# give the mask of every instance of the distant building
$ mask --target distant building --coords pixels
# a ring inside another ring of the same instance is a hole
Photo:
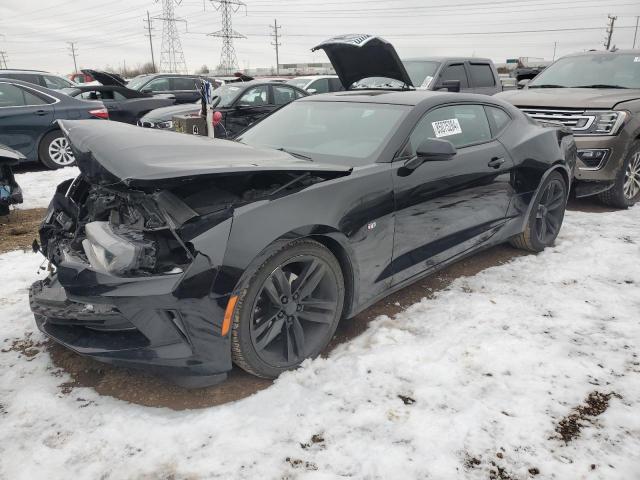
[[[285,63],[279,65],[279,75],[286,76],[324,75],[336,74],[330,63]],[[242,70],[246,75],[259,77],[260,76],[272,76],[277,74],[276,67],[259,67]]]

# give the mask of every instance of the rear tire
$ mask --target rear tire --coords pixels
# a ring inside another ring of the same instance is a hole
[[[345,295],[343,275],[338,261],[329,250],[320,243],[310,240],[297,240],[278,250],[274,251],[241,288],[232,319],[231,340],[232,358],[235,364],[251,374],[265,378],[275,378],[283,372],[297,368],[305,359],[317,357],[325,348],[333,336],[342,314]]]
[[[548,246],[552,246],[561,228],[567,201],[567,185],[563,176],[555,170],[545,179],[533,201],[533,205],[523,232],[510,240],[511,245],[519,249],[534,252],[541,252]]]
[[[46,134],[42,139],[38,148],[39,160],[44,166],[52,170],[74,165],[75,160],[68,141],[60,130],[56,130]]]
[[[640,198],[640,141],[635,141],[632,145],[628,154],[616,178],[614,186],[608,190],[598,195],[599,200],[606,205],[618,208],[625,209],[635,204]]]

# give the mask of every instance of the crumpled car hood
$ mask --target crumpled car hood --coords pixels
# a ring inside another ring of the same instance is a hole
[[[89,180],[101,184],[122,182],[127,185],[150,186],[162,180],[177,179],[187,179],[198,176],[261,171],[330,172],[349,174],[351,167],[329,164],[323,164],[296,158],[284,152],[266,148],[256,148],[231,141],[137,127],[116,122],[88,120],[65,120],[58,122],[72,146],[78,167]]]

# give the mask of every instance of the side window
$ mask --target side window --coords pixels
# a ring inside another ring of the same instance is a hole
[[[151,81],[141,88],[144,90],[149,90],[153,92],[167,91],[170,90],[169,82],[169,78],[164,78],[160,77],[162,78],[157,78]]]
[[[47,75],[43,75],[44,82],[46,87],[52,89],[60,89],[67,88],[72,86],[72,84],[64,79],[58,77]]]
[[[283,86],[279,86],[273,85],[274,104],[278,106],[287,104],[299,97],[297,96],[297,92],[293,89],[289,87]]]
[[[43,105],[49,103],[36,95],[24,89],[14,85],[6,83],[0,83],[0,107],[13,107],[20,106]]]
[[[128,99],[122,93],[115,91],[112,92],[113,98],[113,100],[118,101],[122,101]]]
[[[511,120],[510,116],[503,110],[499,108],[490,106],[485,106],[486,113],[488,118],[491,125],[491,129],[494,136],[506,127]]]
[[[322,79],[318,79],[311,83],[307,89],[307,90],[314,89],[317,94],[330,92],[329,91],[329,84],[328,79],[324,78]]]
[[[254,87],[245,92],[237,102],[238,105],[253,106],[263,106],[268,104],[268,86],[262,85],[263,86]]]
[[[18,73],[16,74],[12,74],[2,75],[6,78],[11,78],[17,80],[19,80],[38,85],[40,85],[40,83],[38,75],[34,74],[22,74]]]
[[[464,64],[460,63],[458,64],[451,64],[445,67],[441,74],[439,83],[450,80],[459,80],[460,82],[461,89],[468,88],[469,85],[465,69]]]
[[[470,63],[470,74],[473,86],[476,87],[490,87],[495,86],[495,80],[491,66],[487,64],[474,63]]]
[[[102,99],[102,96],[100,92],[93,90],[91,91],[85,91],[80,94],[80,97],[85,100],[98,100]]]
[[[340,80],[336,78],[332,78],[330,79],[329,80],[330,90],[331,92],[340,91],[344,90],[344,89]]]
[[[429,112],[419,121],[411,135],[409,142],[412,155],[422,142],[428,138],[441,138],[449,141],[458,148],[491,140],[491,133],[488,120],[482,105],[452,105],[438,108]]]
[[[198,85],[199,81],[197,78],[179,77],[174,77],[176,78],[172,78],[173,90],[193,91],[198,89]]]

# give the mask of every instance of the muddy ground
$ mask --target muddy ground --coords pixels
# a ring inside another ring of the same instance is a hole
[[[62,394],[72,394],[76,387],[93,387],[98,393],[145,406],[166,407],[177,410],[203,408],[241,399],[269,386],[272,381],[256,378],[236,367],[230,372],[228,380],[219,385],[203,389],[187,390],[176,386],[161,379],[135,371],[103,364],[77,355],[49,341],[42,344],[35,344],[26,338],[17,345],[27,358],[44,349],[48,351],[59,376],[63,370],[71,376],[72,381],[60,384]],[[381,315],[392,316],[408,306],[445,288],[456,278],[473,275],[487,268],[504,263],[517,256],[527,254],[504,244],[482,252],[441,271],[380,301],[351,320],[341,322],[334,338],[328,348],[327,353],[337,346],[355,337],[365,330],[370,321]],[[44,213],[44,209],[13,211],[9,217],[0,217],[0,253],[18,249],[30,249],[37,232],[38,225]],[[612,211],[596,202],[582,200],[570,202],[569,209],[596,213]]]

